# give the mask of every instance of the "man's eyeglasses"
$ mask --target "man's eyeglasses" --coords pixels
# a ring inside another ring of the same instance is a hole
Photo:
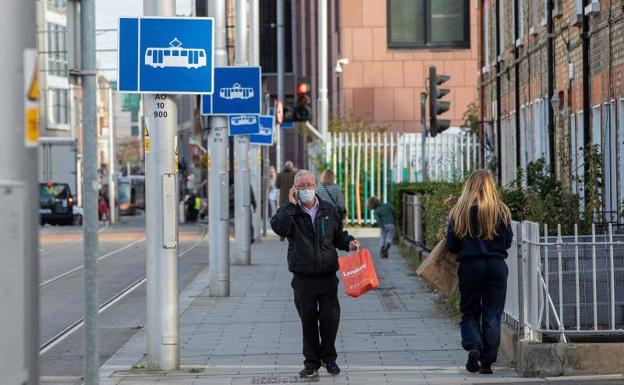
[[[310,184],[306,185],[295,185],[295,189],[299,191],[299,190],[303,190],[310,189],[314,190],[316,189],[316,185]]]

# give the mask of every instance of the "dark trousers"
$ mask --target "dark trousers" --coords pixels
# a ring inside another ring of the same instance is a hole
[[[335,341],[338,329],[340,317],[340,307],[337,294],[339,281],[335,274],[319,276],[302,276],[294,273],[291,285],[294,291],[294,302],[301,320],[303,332],[303,345],[304,365],[319,368],[322,362],[335,362],[337,355]]]
[[[479,257],[471,257],[460,261],[458,272],[459,276],[459,287],[461,296],[460,307],[462,319],[460,324],[463,348],[468,351],[475,349],[480,351],[480,360],[482,364],[491,364],[496,362],[498,349],[500,344],[501,319],[504,308],[506,293],[508,269],[504,260],[499,258]]]

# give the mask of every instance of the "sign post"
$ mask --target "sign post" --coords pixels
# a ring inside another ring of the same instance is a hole
[[[135,18],[119,18],[119,92],[145,93],[143,103],[145,130],[146,249],[147,303],[146,319],[147,345],[147,366],[152,369],[175,370],[179,368],[178,281],[178,235],[177,220],[178,216],[177,157],[177,113],[176,94],[209,94],[213,92],[214,78],[214,27],[212,18],[154,17],[175,15],[175,0],[144,0],[145,17]]]

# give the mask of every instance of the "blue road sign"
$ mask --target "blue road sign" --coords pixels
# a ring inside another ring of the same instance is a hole
[[[171,18],[149,17],[119,17],[118,50],[118,88],[119,92],[140,93],[210,94],[213,92],[214,78],[214,48],[214,24],[212,18],[189,18],[177,17]]]
[[[215,67],[215,94],[202,97],[202,115],[228,115],[257,114],[261,114],[261,71],[260,67]]]
[[[295,127],[295,122],[293,121],[284,121],[280,126],[280,128],[285,129],[294,129]]]
[[[259,115],[233,115],[229,117],[229,135],[232,136],[242,135],[257,134],[260,132],[260,126]]]
[[[259,115],[260,123],[260,131],[258,134],[254,134],[250,135],[250,143],[252,144],[272,146],[273,144],[273,134],[275,122],[275,117],[270,115]]]

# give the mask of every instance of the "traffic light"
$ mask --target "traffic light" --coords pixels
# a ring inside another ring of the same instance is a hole
[[[450,127],[451,121],[444,119],[438,119],[438,115],[442,114],[450,109],[450,101],[440,100],[442,98],[450,92],[450,90],[445,88],[438,88],[438,86],[448,81],[451,77],[444,75],[437,75],[435,66],[430,66],[429,71],[429,105],[430,127],[430,133],[433,138],[438,134],[444,131]]]
[[[293,111],[293,121],[300,122],[304,122],[309,120],[311,103],[311,90],[309,78],[302,78],[297,81],[296,94],[295,105]]]

